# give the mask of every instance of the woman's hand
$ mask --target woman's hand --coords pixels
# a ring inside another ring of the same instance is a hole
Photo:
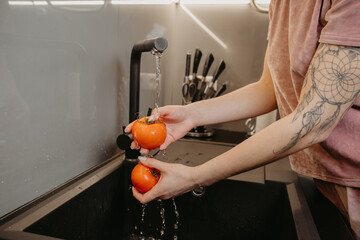
[[[159,182],[149,191],[143,194],[139,192],[133,187],[132,189],[134,197],[143,204],[145,204],[155,199],[163,199],[163,200],[172,198],[187,192],[197,187],[195,180],[196,180],[194,172],[196,168],[187,166],[180,164],[167,163],[151,158],[139,157],[141,163],[149,167],[158,169],[161,173]]]
[[[195,125],[194,121],[191,119],[191,115],[188,109],[184,106],[166,106],[158,109],[158,111],[155,109],[149,119],[152,121],[159,119],[166,124],[167,131],[167,135],[164,143],[160,146],[160,150],[164,150],[172,143],[186,135],[186,133],[190,131]],[[140,147],[136,141],[133,141],[131,145],[131,149],[137,149]],[[125,132],[131,132],[132,126],[134,122],[132,122],[125,128]],[[141,154],[149,154],[149,149],[141,149]]]

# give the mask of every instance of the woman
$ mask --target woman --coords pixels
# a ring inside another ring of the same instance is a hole
[[[360,0],[309,0],[305,1],[287,0],[273,0],[270,5],[270,20],[267,51],[265,56],[263,72],[259,81],[218,98],[197,102],[184,106],[167,106],[159,109],[157,116],[153,115],[153,119],[159,118],[167,124],[168,136],[160,149],[165,149],[168,145],[182,137],[195,126],[208,125],[253,117],[278,109],[282,118],[230,150],[199,166],[193,167],[161,162],[154,159],[141,159],[145,165],[159,169],[162,173],[160,180],[152,190],[142,195],[133,188],[133,194],[140,202],[145,203],[157,198],[166,199],[176,196],[200,186],[207,186],[228,177],[271,162],[289,155],[293,171],[312,177],[319,190],[335,204],[349,221],[357,239],[360,239],[360,57]],[[132,124],[128,124],[126,131],[130,132]],[[137,143],[133,142],[132,147],[137,148]],[[149,150],[142,149],[143,154]]]

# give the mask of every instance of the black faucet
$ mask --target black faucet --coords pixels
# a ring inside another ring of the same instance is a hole
[[[139,102],[140,80],[140,70],[141,56],[142,52],[152,52],[153,54],[157,53],[161,53],[167,48],[168,44],[166,39],[162,37],[157,37],[159,38],[148,39],[140,41],[135,44],[132,49],[130,67],[130,91],[129,114],[129,123],[130,123],[137,119],[139,111]],[[120,149],[125,150],[126,159],[137,159],[138,156],[140,156],[140,152],[137,150],[132,150],[130,147],[132,140],[128,134],[124,133],[117,137],[117,144]]]
[[[140,70],[141,56],[142,52],[150,52],[150,51],[154,54],[157,52],[161,53],[167,48],[168,44],[166,39],[162,37],[150,39],[140,41],[135,44],[132,49],[131,57],[130,70],[130,92],[129,115],[129,121],[130,123],[137,119],[139,111],[139,101],[140,79]]]

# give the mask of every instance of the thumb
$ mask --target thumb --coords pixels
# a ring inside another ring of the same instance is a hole
[[[164,165],[165,163],[161,161],[157,160],[153,158],[148,158],[145,156],[139,156],[138,158],[142,164],[146,166],[151,168],[155,168],[159,170],[160,172],[164,169]]]
[[[132,127],[135,122],[134,120],[133,122],[129,123],[124,130],[126,134],[127,133],[130,133],[132,129]]]
[[[155,109],[153,110],[151,115],[148,120],[151,121],[157,121],[160,117],[161,115],[159,107],[158,109]]]

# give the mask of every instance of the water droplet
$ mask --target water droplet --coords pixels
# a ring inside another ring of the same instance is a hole
[[[162,202],[160,202],[160,215],[162,220],[162,224],[160,232],[161,236],[164,234],[166,227],[165,213],[165,209]]]
[[[142,213],[141,218],[141,222],[144,222],[145,214],[145,212],[146,204],[143,204],[142,207]]]
[[[166,150],[163,150],[162,152],[162,156],[166,157],[167,153]]]
[[[176,219],[175,220],[174,229],[178,229],[179,223],[179,213],[177,209],[176,203],[174,198],[172,198],[173,205],[174,207],[174,211]]]

